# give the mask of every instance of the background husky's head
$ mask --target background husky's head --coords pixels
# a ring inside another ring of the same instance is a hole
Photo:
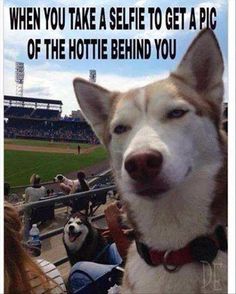
[[[123,93],[111,92],[95,84],[90,83],[79,78],[74,80],[74,89],[81,108],[97,135],[109,150],[118,184],[123,192],[124,197],[142,197],[148,200],[164,196],[166,191],[176,189],[184,183],[199,176],[205,177],[216,174],[220,167],[222,159],[221,145],[219,129],[221,116],[221,105],[223,97],[223,58],[214,33],[210,30],[203,30],[197,37],[190,46],[176,70],[166,79]]]
[[[75,252],[79,250],[83,244],[89,232],[89,226],[90,226],[87,220],[82,217],[78,215],[72,215],[66,224],[64,228],[64,241],[66,245],[69,249],[71,251],[75,251]]]

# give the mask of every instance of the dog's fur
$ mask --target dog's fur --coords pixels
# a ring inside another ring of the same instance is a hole
[[[69,186],[69,187],[73,187],[74,185],[78,185],[79,183],[80,182],[76,179],[77,180],[72,180],[67,178],[63,175],[61,174],[59,174],[55,176],[53,180],[54,180],[54,182],[58,183],[62,183]]]
[[[158,250],[176,250],[183,247],[198,236],[212,234],[216,226],[226,222],[227,195],[226,156],[226,141],[220,129],[223,93],[223,72],[224,68],[222,55],[214,33],[210,30],[203,30],[192,43],[175,72],[171,73],[168,78],[124,93],[111,92],[101,87],[79,78],[74,80],[74,88],[80,107],[96,133],[109,151],[115,176],[120,193],[128,208],[128,215],[137,233],[137,238],[151,248]],[[204,266],[200,263],[190,263],[182,266],[178,271],[171,273],[165,270],[162,265],[155,267],[150,266],[138,255],[135,245],[131,245],[128,256],[123,283],[122,293],[187,293],[227,293],[227,255],[220,250],[212,265]],[[149,179],[149,184],[137,185],[127,172],[124,164],[128,156],[135,152],[142,152],[147,150],[154,150],[162,153],[163,161],[160,172],[154,179]],[[171,114],[175,111],[185,111],[183,116],[175,118]],[[117,125],[121,133],[117,134],[116,130]]]
[[[79,180],[78,179],[74,180],[66,178],[64,175],[60,174],[59,174],[54,178],[54,182],[58,183],[60,187],[60,188],[65,194],[69,194],[75,192],[80,186]]]
[[[102,250],[106,247],[106,242],[97,229],[93,227],[86,217],[78,213],[76,213],[71,216],[67,222],[64,227],[63,240],[64,246],[65,246],[70,263],[73,266],[76,262],[81,261],[93,261],[98,256],[96,262],[101,263],[106,263],[106,252]],[[102,254],[99,256],[100,252]]]

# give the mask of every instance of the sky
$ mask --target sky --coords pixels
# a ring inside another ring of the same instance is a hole
[[[196,35],[197,31],[182,30],[170,31],[164,29],[158,30],[148,30],[114,31],[110,30],[102,31],[97,30],[89,31],[70,30],[68,24],[63,31],[61,30],[46,30],[44,27],[40,30],[10,30],[10,26],[9,7],[25,7],[29,6],[42,7],[95,7],[99,9],[104,6],[107,12],[111,6],[134,7],[159,7],[164,10],[169,6],[186,7],[188,12],[192,6],[196,8],[203,7],[215,7],[217,11],[217,26],[215,31],[223,54],[225,65],[224,79],[225,85],[225,97],[226,101],[228,97],[227,80],[227,72],[228,66],[227,59],[228,43],[227,34],[228,30],[227,25],[228,20],[227,13],[227,0],[174,0],[170,1],[162,0],[157,1],[153,0],[132,0],[128,1],[100,0],[85,0],[81,1],[77,0],[66,1],[62,0],[53,0],[49,1],[41,0],[29,1],[25,0],[21,1],[11,0],[4,1],[4,95],[15,95],[15,61],[24,62],[25,66],[24,96],[29,97],[63,100],[63,114],[69,115],[72,110],[78,109],[78,105],[73,91],[72,82],[74,78],[78,76],[88,79],[89,73],[89,69],[96,69],[97,73],[97,83],[111,90],[117,90],[124,91],[130,88],[144,85],[152,81],[168,76],[169,71],[175,69],[193,39]],[[30,38],[61,38],[65,39],[74,38],[105,38],[109,39],[114,38],[144,38],[152,40],[154,39],[173,38],[177,38],[177,53],[175,59],[156,59],[154,55],[148,60],[84,60],[46,60],[43,56],[37,60],[30,60],[27,55],[27,43]]]

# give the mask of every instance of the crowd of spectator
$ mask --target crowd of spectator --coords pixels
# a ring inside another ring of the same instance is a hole
[[[4,130],[4,138],[15,138],[17,137],[26,138],[45,139],[59,141],[72,141],[88,143],[93,144],[98,144],[99,142],[97,138],[89,126],[84,122],[70,122],[61,120],[59,121],[46,121],[14,119],[10,119],[5,123]]]
[[[116,202],[109,205],[104,211],[108,226],[104,232],[103,238],[106,240],[104,250],[106,252],[107,262],[103,264],[96,261],[90,261],[78,260],[69,272],[66,286],[57,267],[50,262],[38,257],[41,253],[41,245],[38,249],[38,255],[34,254],[36,248],[30,242],[23,239],[23,233],[26,229],[21,222],[21,217],[18,212],[18,206],[14,206],[5,200],[10,200],[5,196],[4,211],[4,258],[5,270],[4,274],[5,282],[4,287],[6,293],[12,294],[17,293],[66,293],[96,293],[95,289],[103,289],[100,293],[112,293],[120,288],[116,284],[121,278],[123,270],[119,270],[121,265],[123,265],[123,259],[127,254],[128,248],[131,242],[127,236],[127,232],[132,230],[121,225],[119,220],[123,212],[121,206]],[[41,201],[46,195],[46,188],[40,184],[40,175],[33,174],[30,179],[30,187],[26,188],[25,193],[25,203]],[[77,174],[78,185],[72,185],[68,194],[76,193],[86,191],[90,189],[86,181],[84,172],[80,171]],[[88,204],[86,199],[77,199],[72,201],[72,209],[71,214],[86,210]],[[4,195],[8,195],[10,191],[10,184],[4,183]],[[114,232],[118,230],[121,232],[122,237]],[[111,288],[111,292],[108,292],[111,286],[115,289]],[[62,180],[59,183],[61,187]]]
[[[111,241],[105,244],[104,250],[106,251],[107,259],[107,263],[102,263],[79,260],[68,272],[67,288],[64,282],[59,270],[53,263],[38,257],[41,253],[41,246],[38,250],[40,254],[34,255],[35,249],[30,242],[26,242],[23,238],[23,234],[24,228],[17,208],[5,201],[4,206],[4,293],[12,294],[19,293],[49,293],[54,294],[73,293],[119,293],[119,287],[116,283],[121,281],[123,270],[120,270],[131,242],[127,233],[133,230],[122,227],[119,220],[123,212],[120,206],[117,202],[110,204],[105,211],[105,217],[109,220],[107,229],[104,233],[104,238]],[[117,230],[121,233],[119,236],[115,233]],[[96,289],[102,289],[101,291],[97,292]]]
[[[11,106],[9,107],[5,106],[4,109],[4,115],[7,117],[13,117],[30,118],[49,119],[56,119],[60,117],[60,112],[59,110],[49,109],[39,108],[35,109],[31,107],[27,107]]]

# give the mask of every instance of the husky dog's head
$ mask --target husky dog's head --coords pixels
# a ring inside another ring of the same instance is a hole
[[[224,69],[222,55],[214,33],[207,29],[200,32],[189,48],[175,71],[170,74],[168,78],[124,93],[111,92],[97,85],[78,78],[74,80],[74,88],[80,107],[99,138],[105,145],[109,151],[118,185],[124,196],[131,204],[133,200],[142,198],[148,201],[165,197],[169,191],[177,189],[184,183],[197,175],[208,176],[208,172],[216,173],[222,160],[219,129],[221,116],[221,106],[223,95],[223,82],[222,78]]]
[[[70,250],[73,251],[77,251],[80,249],[84,242],[89,232],[89,225],[86,219],[78,215],[72,215],[66,224],[64,228],[64,239],[65,243]]]

